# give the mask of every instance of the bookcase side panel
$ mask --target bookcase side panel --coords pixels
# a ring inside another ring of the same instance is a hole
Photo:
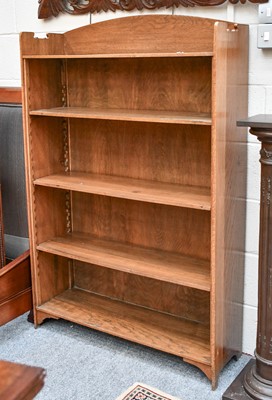
[[[245,243],[245,211],[246,185],[246,149],[245,142],[236,126],[236,122],[240,113],[247,114],[247,56],[248,44],[247,27],[243,26],[236,28],[232,25],[218,24],[215,31],[215,48],[213,92],[213,102],[212,159],[212,241],[211,261],[212,271],[211,312],[211,327],[213,382],[215,382],[221,369],[231,357],[241,352],[242,338],[242,324],[243,316],[242,312],[243,292],[244,259],[243,255]],[[239,99],[238,107],[234,99]]]
[[[71,288],[73,280],[72,264],[69,260],[62,257],[57,257],[53,255],[41,252],[39,252],[38,257],[38,261],[37,268],[39,275],[39,279],[37,283],[38,296],[36,306],[39,306],[50,300],[54,297],[62,293],[67,289]]]
[[[64,70],[62,60],[46,59],[31,59],[27,61],[28,81],[26,82],[27,88],[27,102],[28,108],[26,112],[37,109],[42,108],[58,107],[63,105],[63,76]]]
[[[26,170],[27,194],[28,218],[31,255],[31,261],[33,296],[35,322],[36,320],[36,313],[35,306],[40,302],[40,290],[38,254],[36,250],[37,240],[37,231],[39,231],[39,224],[37,221],[37,204],[33,182],[34,178],[44,169],[42,163],[47,157],[45,144],[49,142],[40,126],[39,130],[28,115],[31,108],[41,104],[41,100],[44,96],[43,102],[49,104],[56,92],[53,89],[54,76],[56,79],[55,86],[58,92],[58,78],[54,75],[58,73],[58,67],[57,62],[46,64],[40,62],[36,63],[29,60],[22,60],[23,99],[24,138],[24,143]],[[21,55],[29,52],[31,45],[24,42],[24,38],[28,41],[23,34],[21,37]],[[46,162],[45,172],[48,168],[49,162]],[[53,140],[50,145],[55,145],[57,141]],[[52,146],[50,155],[52,159]],[[50,90],[54,91],[51,96]]]
[[[63,120],[55,118],[50,118],[30,117],[31,133],[31,158],[32,180],[52,174],[64,172],[65,168],[65,148],[64,133],[66,130],[63,124]]]
[[[69,192],[62,190],[54,190],[50,188],[36,187],[35,194],[34,211],[32,215],[32,220],[35,228],[32,239],[33,243],[33,248],[32,250],[34,258],[33,266],[36,278],[34,283],[35,301],[36,306],[40,305],[54,297],[70,287],[72,283],[72,272],[71,265],[67,259],[62,258],[58,258],[50,254],[45,254],[37,250],[36,245],[53,237],[65,235],[70,228],[69,220],[70,206],[69,204],[70,200]]]

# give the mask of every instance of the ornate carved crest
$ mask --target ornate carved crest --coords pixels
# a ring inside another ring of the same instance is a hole
[[[113,11],[119,10],[126,11],[130,11],[134,9],[142,10],[143,9],[148,9],[152,10],[164,7],[169,8],[173,6],[179,7],[180,6],[188,7],[199,6],[214,6],[223,4],[226,0],[39,0],[38,18],[43,19],[54,16],[55,17],[60,13],[67,13],[75,15],[87,13],[91,13],[110,10]],[[233,4],[241,3],[245,3],[247,0],[228,0]],[[248,0],[254,3],[264,3],[269,0]]]

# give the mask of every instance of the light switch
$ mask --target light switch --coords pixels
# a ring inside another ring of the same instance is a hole
[[[272,24],[260,24],[262,25],[258,25],[258,40],[257,47],[260,48],[272,48]]]
[[[268,2],[260,4],[259,5],[258,7],[259,21],[261,24],[272,23],[272,0],[268,0]]]
[[[263,33],[263,40],[265,41],[269,41],[270,36],[270,32],[266,31]]]

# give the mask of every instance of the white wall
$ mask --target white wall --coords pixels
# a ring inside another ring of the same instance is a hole
[[[61,15],[57,18],[43,21],[37,19],[38,0],[12,0],[6,1],[0,0],[0,86],[20,86],[19,37],[19,31],[50,32],[61,32],[73,29],[86,24],[98,22],[106,19],[138,14],[140,12],[124,13],[120,12],[114,13],[87,14],[80,16]],[[159,13],[192,15],[215,18],[250,24],[249,102],[249,115],[261,113],[272,113],[272,50],[263,51],[257,48],[257,38],[258,6],[249,3],[245,5],[237,5],[225,4],[217,7],[199,8],[185,8],[160,10]],[[259,145],[256,139],[249,135],[248,152],[248,179],[247,202],[246,263],[244,310],[244,331],[243,352],[253,354],[255,343],[257,311],[257,271],[259,204]],[[147,14],[152,12],[145,11],[141,14]]]

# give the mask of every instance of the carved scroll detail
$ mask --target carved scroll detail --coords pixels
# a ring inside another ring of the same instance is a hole
[[[169,8],[173,6],[177,7],[182,6],[186,7],[203,6],[216,6],[224,3],[228,0],[39,0],[38,18],[45,19],[53,16],[56,17],[60,13],[68,13],[74,15],[104,11],[117,11],[115,10],[130,11],[137,8],[139,10],[146,9],[152,10],[164,7]],[[245,3],[247,0],[229,0],[232,4]],[[248,0],[253,3],[264,3],[269,0]]]
[[[272,152],[267,150],[264,148],[262,148],[260,152],[260,153],[263,157],[270,158],[272,159]]]

